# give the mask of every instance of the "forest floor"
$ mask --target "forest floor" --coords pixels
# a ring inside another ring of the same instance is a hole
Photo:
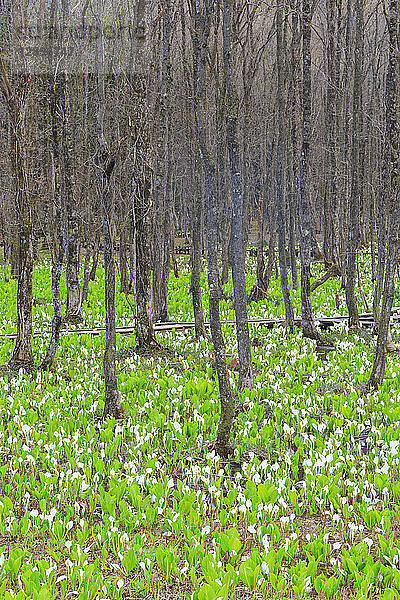
[[[377,392],[364,392],[372,362],[375,340],[370,330],[348,334],[345,324],[336,326],[323,336],[335,349],[321,358],[313,342],[275,327],[271,330],[251,326],[253,361],[257,373],[254,388],[238,398],[233,438],[235,461],[227,465],[206,447],[214,438],[219,415],[218,393],[209,340],[196,341],[192,332],[167,332],[158,338],[170,351],[160,356],[140,356],[134,352],[133,338],[118,336],[118,378],[125,418],[119,422],[101,419],[103,404],[102,353],[106,334],[96,337],[73,334],[61,337],[53,372],[3,373],[0,378],[0,598],[53,600],[60,598],[128,600],[191,598],[195,600],[281,598],[345,598],[394,600],[400,597],[400,470],[400,372],[398,355],[389,356],[386,381]],[[49,330],[52,316],[50,265],[45,259],[34,272],[34,330]],[[191,321],[190,276],[186,258],[179,258],[180,278],[170,277],[169,315],[172,320]],[[315,315],[347,314],[339,280],[331,280],[312,294]],[[97,281],[90,284],[89,303],[83,307],[83,327],[104,326],[104,274],[99,268]],[[278,318],[285,314],[278,280],[272,279],[267,300],[249,305],[249,317]],[[15,282],[0,282],[0,334],[15,332]],[[132,301],[117,293],[117,326],[132,324]],[[361,257],[360,269],[367,301],[371,304],[373,290],[367,258]],[[224,325],[228,362],[237,354],[234,328]],[[45,336],[34,338],[35,359],[39,363],[49,341]],[[12,354],[13,340],[1,340],[0,364],[5,364]],[[221,301],[222,319],[233,319],[232,300]],[[249,259],[248,291],[254,282],[254,259]],[[295,313],[300,315],[299,292],[294,293]],[[400,327],[397,323],[391,334],[399,342]],[[237,372],[230,371],[232,385],[236,387]],[[232,293],[231,282],[226,289],[228,298]],[[314,265],[316,277],[322,267]]]

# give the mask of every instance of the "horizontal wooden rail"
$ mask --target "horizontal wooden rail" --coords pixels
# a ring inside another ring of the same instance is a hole
[[[187,322],[174,322],[156,323],[154,327],[155,333],[161,333],[171,331],[183,331],[196,328],[194,322],[189,321]],[[336,324],[345,322],[349,319],[347,315],[335,315],[331,317],[316,317],[315,321],[319,324],[322,329],[327,329]],[[62,335],[71,335],[73,334],[99,336],[105,330],[104,326],[90,329],[64,329],[59,333]],[[276,326],[281,326],[285,324],[285,319],[252,319],[248,319],[249,325],[264,326],[270,329]],[[374,321],[372,313],[363,313],[359,315],[362,327],[369,327],[373,325]],[[135,332],[135,328],[133,324],[132,326],[118,327],[116,329],[117,333],[124,335],[130,335]],[[394,307],[391,312],[395,321],[400,320],[400,307]],[[36,331],[32,334],[36,337],[45,335],[49,336],[52,333],[48,331]],[[16,339],[16,333],[11,334],[0,334],[0,337],[7,339]],[[234,326],[236,322],[232,320],[222,321],[222,324]],[[295,318],[295,325],[301,325],[301,318]],[[209,322],[206,322],[204,326],[209,327]]]

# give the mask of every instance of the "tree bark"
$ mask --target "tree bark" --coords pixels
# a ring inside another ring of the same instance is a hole
[[[58,118],[63,101],[62,95],[64,91],[63,87],[59,85],[59,81],[55,72],[50,81],[48,91],[49,106],[51,125],[51,146],[53,177],[53,199],[55,214],[55,221],[54,234],[55,240],[54,249],[55,247],[52,269],[52,296],[54,315],[53,313],[51,338],[45,356],[40,367],[44,370],[50,369],[54,362],[59,342],[59,337],[63,319],[61,304],[60,287],[61,276],[65,250],[65,239],[62,212],[62,167],[59,144],[60,140],[60,124]]]
[[[62,95],[63,100],[62,113],[63,117],[62,126],[62,132],[61,149],[63,165],[63,192],[65,199],[66,218],[67,224],[66,249],[66,272],[67,304],[64,321],[75,323],[82,321],[81,306],[81,292],[79,280],[79,246],[80,242],[79,227],[79,214],[74,195],[72,171],[73,157],[73,153],[71,135],[70,102],[69,77],[66,73],[61,73],[61,85],[64,89]]]
[[[290,292],[287,272],[286,257],[286,214],[284,198],[284,187],[282,163],[283,158],[284,132],[283,114],[285,109],[283,91],[283,50],[282,29],[283,23],[282,4],[281,0],[277,0],[276,21],[276,45],[277,67],[277,110],[278,130],[276,172],[276,189],[277,221],[278,249],[281,287],[284,300],[286,325],[292,333],[294,326],[294,312]]]
[[[362,66],[362,51],[363,39],[362,35],[363,19],[363,5],[362,0],[356,0],[355,7],[356,32],[355,39],[354,74],[352,120],[351,178],[351,187],[349,203],[349,216],[348,237],[346,257],[346,301],[349,317],[349,329],[360,329],[360,324],[357,300],[355,295],[356,275],[356,262],[360,239],[360,167],[359,160],[360,156],[361,88]]]
[[[340,73],[340,58],[338,48],[339,43],[338,36],[338,3],[342,0],[327,0],[327,34],[328,40],[326,53],[327,68],[326,128],[328,141],[326,155],[327,168],[326,173],[326,204],[324,212],[324,226],[323,251],[326,269],[333,265],[340,266],[339,233],[338,212],[337,169],[337,97]]]
[[[4,96],[11,122],[10,158],[15,178],[16,191],[15,202],[18,232],[18,276],[17,299],[17,338],[9,366],[14,369],[31,366],[33,362],[32,349],[32,308],[33,296],[32,292],[33,258],[32,210],[29,193],[24,151],[24,136],[26,128],[25,116],[27,97],[30,85],[30,76],[18,75],[18,82],[12,87],[4,60],[0,55],[0,80],[2,92]]]
[[[98,151],[96,165],[98,172],[98,192],[103,211],[103,230],[105,282],[105,318],[106,341],[103,359],[103,369],[105,384],[105,400],[103,418],[113,417],[121,418],[123,413],[120,401],[116,368],[116,327],[115,304],[115,271],[114,248],[114,232],[115,228],[114,215],[114,198],[110,183],[111,177],[115,167],[116,158],[111,152],[105,139],[104,124],[106,107],[105,90],[105,74],[103,36],[100,29],[98,40],[98,49],[97,56],[98,62],[97,85],[98,102],[97,119],[97,129]]]
[[[196,338],[206,337],[201,290],[202,255],[201,232],[203,206],[203,202],[200,193],[192,198],[192,216],[191,220],[192,238],[191,263],[191,284],[190,289],[192,297],[195,325],[195,332]]]
[[[153,205],[152,200],[152,170],[151,165],[149,119],[147,102],[148,82],[148,74],[147,39],[148,35],[147,14],[147,0],[138,0],[135,6],[135,25],[134,34],[135,70],[132,77],[132,91],[135,115],[133,131],[135,150],[135,163],[133,169],[133,210],[135,245],[135,302],[136,320],[135,325],[136,343],[139,348],[147,348],[158,345],[154,332],[151,309],[151,282],[152,250],[151,246]]]
[[[395,290],[395,276],[400,257],[400,195],[399,191],[400,173],[400,126],[398,101],[400,93],[400,77],[398,60],[400,43],[399,23],[400,19],[400,6],[398,0],[390,0],[388,20],[389,40],[389,60],[386,81],[386,135],[389,148],[390,172],[390,189],[388,207],[389,221],[387,253],[382,305],[380,314],[378,335],[372,371],[368,383],[370,387],[376,388],[384,379],[390,320]]]
[[[95,281],[100,251],[100,236],[97,232],[95,238],[94,242],[93,257],[91,271],[90,269],[89,281]]]
[[[128,267],[129,245],[129,229],[128,232],[126,228],[125,223],[121,228],[119,243],[119,255],[120,277],[120,292],[126,294],[126,295],[131,293],[131,284]],[[125,220],[127,214],[123,214],[123,219]]]
[[[289,161],[290,193],[290,221],[289,230],[292,282],[293,291],[299,289],[298,273],[295,247],[296,233],[299,234],[299,176],[298,153],[298,141],[299,137],[298,130],[299,81],[301,33],[299,23],[299,0],[290,0],[291,20],[292,33],[290,59],[291,59],[291,80],[289,108],[288,112],[290,116],[290,144]]]
[[[313,248],[313,239],[311,215],[309,179],[309,157],[311,130],[311,30],[312,12],[310,0],[302,0],[302,26],[303,48],[302,52],[303,64],[302,99],[302,115],[303,119],[302,130],[302,141],[300,158],[299,181],[299,215],[300,237],[301,277],[302,332],[304,336],[319,341],[320,337],[314,322],[311,301],[310,282],[311,272],[310,268]]]
[[[221,408],[220,419],[215,442],[215,448],[223,456],[230,454],[230,436],[234,415],[234,404],[227,367],[225,343],[222,332],[219,309],[220,293],[217,249],[218,233],[217,220],[216,185],[215,176],[216,170],[211,153],[208,147],[206,134],[204,104],[208,57],[208,42],[211,24],[215,6],[215,0],[204,0],[200,5],[196,2],[192,2],[193,27],[194,69],[195,85],[194,104],[196,127],[200,157],[202,162],[204,174],[207,222],[207,234],[206,238],[209,293],[210,326],[218,379]]]
[[[85,304],[88,300],[89,286],[90,268],[90,264],[93,253],[93,246],[91,242],[89,235],[87,241],[85,252],[85,257],[83,275],[82,293],[81,300],[81,304]]]
[[[162,322],[168,320],[168,311],[167,304],[169,275],[170,271],[170,247],[171,225],[170,215],[171,177],[171,142],[170,138],[171,126],[171,103],[170,99],[171,89],[171,7],[170,0],[163,1],[162,39],[161,78],[157,117],[158,126],[156,135],[157,139],[156,149],[157,155],[154,182],[155,210],[153,284],[153,320]]]
[[[247,302],[245,272],[245,256],[246,250],[244,224],[244,202],[242,178],[240,171],[240,149],[238,141],[237,122],[238,117],[239,101],[235,83],[233,79],[233,62],[232,57],[233,39],[232,30],[234,23],[234,2],[230,0],[224,0],[223,11],[223,54],[226,89],[226,135],[229,159],[232,193],[231,253],[235,316],[236,320],[236,333],[238,345],[239,371],[239,391],[253,387],[254,381],[247,311]]]

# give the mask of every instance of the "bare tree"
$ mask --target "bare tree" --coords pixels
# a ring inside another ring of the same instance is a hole
[[[27,110],[32,76],[26,73],[21,69],[11,80],[5,59],[0,55],[0,81],[1,89],[10,119],[11,131],[11,140],[9,144],[10,159],[15,180],[15,207],[17,219],[18,235],[18,277],[17,300],[17,337],[11,360],[9,364],[11,368],[28,367],[33,364],[32,349],[32,298],[33,254],[32,209],[30,199],[26,160]]]
[[[104,59],[102,12],[96,16],[99,22],[97,61],[98,59],[97,88],[98,99],[97,122],[98,154],[97,158],[98,178],[98,192],[103,211],[103,222],[105,286],[106,341],[103,359],[103,367],[105,383],[105,393],[104,418],[111,416],[120,419],[123,413],[120,401],[116,368],[116,327],[115,304],[115,274],[114,241],[115,224],[114,211],[114,197],[110,182],[115,166],[116,159],[115,152],[110,151],[105,137],[104,124],[106,107],[105,86],[105,71],[106,67]]]
[[[346,300],[349,316],[349,328],[358,329],[360,325],[357,301],[355,294],[357,252],[359,247],[360,231],[360,160],[361,106],[362,49],[363,43],[363,0],[356,0],[354,7],[356,24],[354,58],[354,74],[352,120],[351,178],[351,189],[349,203],[349,216],[348,237],[346,257]]]
[[[399,188],[400,166],[400,123],[399,112],[400,78],[399,56],[400,48],[400,33],[399,29],[400,17],[400,5],[398,0],[390,0],[388,16],[389,50],[389,59],[386,78],[386,135],[389,154],[390,186],[389,199],[387,203],[387,210],[389,222],[387,244],[386,265],[378,334],[373,366],[369,381],[369,386],[376,387],[384,380],[387,348],[390,320],[395,290],[395,275],[400,259],[400,197]]]
[[[134,43],[134,71],[131,77],[131,91],[134,110],[133,137],[133,143],[135,147],[135,160],[132,187],[135,246],[135,299],[136,321],[136,342],[139,347],[144,347],[158,346],[154,332],[151,310],[151,277],[152,255],[151,241],[152,225],[152,172],[150,152],[150,139],[147,95],[148,91],[148,71],[149,67],[146,52],[148,48],[147,42],[148,30],[147,0],[140,0],[135,4]]]
[[[235,4],[234,0],[224,0],[223,7],[223,54],[226,91],[226,141],[228,150],[232,193],[231,251],[235,317],[236,321],[236,332],[238,344],[239,370],[239,390],[248,387],[252,387],[254,382],[247,312],[247,300],[245,275],[246,237],[244,227],[244,203],[243,184],[240,169],[240,148],[237,129],[239,106],[239,99],[234,78],[234,67],[232,53],[234,46]]]
[[[155,201],[154,224],[154,249],[153,282],[152,290],[153,296],[153,321],[166,321],[168,317],[167,307],[168,284],[170,268],[170,247],[171,225],[170,215],[171,175],[171,151],[172,145],[170,140],[171,128],[171,90],[172,86],[171,75],[171,31],[172,9],[170,0],[165,0],[162,4],[162,44],[160,76],[159,90],[156,95],[157,99],[154,111],[156,115],[155,140],[154,146],[156,153],[154,180],[154,197]]]
[[[53,309],[52,330],[51,337],[47,351],[41,365],[42,369],[50,369],[55,359],[63,318],[61,305],[60,286],[62,268],[65,251],[65,241],[63,217],[62,184],[63,186],[62,163],[60,153],[60,116],[63,112],[65,87],[65,80],[63,76],[57,76],[55,59],[51,51],[49,59],[50,77],[47,91],[51,128],[51,144],[50,142],[52,169],[52,191],[55,220],[55,228],[54,232],[55,246],[53,253],[52,278],[52,291]],[[51,7],[49,38],[49,47],[52,52],[55,36],[55,2],[53,1]]]
[[[230,435],[234,414],[234,403],[227,369],[225,341],[222,333],[219,308],[220,292],[217,250],[217,214],[216,191],[216,168],[212,153],[208,145],[205,114],[206,84],[209,51],[208,46],[210,31],[215,9],[215,0],[205,0],[200,3],[196,1],[191,3],[193,30],[193,51],[195,86],[195,92],[194,97],[196,126],[200,155],[204,173],[206,208],[207,224],[207,255],[209,294],[210,325],[218,380],[221,406],[221,412],[215,445],[216,450],[222,455],[230,454]]]
[[[309,157],[311,133],[311,35],[312,5],[310,0],[302,0],[302,36],[303,44],[302,48],[303,76],[301,96],[302,106],[302,138],[299,175],[299,215],[300,237],[301,277],[302,330],[304,336],[318,340],[320,339],[313,317],[311,301],[310,280],[311,272],[310,268],[313,248],[313,235],[311,217],[309,177],[310,173]]]
[[[286,259],[286,209],[283,195],[284,193],[283,161],[284,139],[285,135],[284,128],[284,115],[285,109],[284,105],[283,72],[283,41],[282,37],[283,31],[283,19],[282,0],[277,0],[276,21],[276,48],[277,70],[277,109],[278,131],[276,163],[276,189],[277,223],[279,262],[281,285],[284,300],[286,323],[287,327],[292,331],[294,327],[294,312],[290,292],[287,272]]]

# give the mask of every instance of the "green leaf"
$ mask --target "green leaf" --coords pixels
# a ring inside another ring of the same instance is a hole
[[[37,597],[38,600],[53,600],[53,597],[51,593],[46,585],[44,585],[41,589]]]
[[[263,504],[273,504],[277,501],[278,495],[278,491],[274,485],[270,483],[263,484],[258,484],[258,495],[261,500]]]
[[[249,559],[240,564],[239,571],[239,578],[250,590],[254,590],[258,582],[259,577],[261,572],[261,568],[260,565],[254,566],[253,560]]]
[[[386,589],[383,595],[382,600],[399,600],[399,594],[392,588],[388,588],[390,589]]]
[[[217,596],[211,585],[207,584],[203,584],[203,585],[198,592],[198,600],[216,600]]]

